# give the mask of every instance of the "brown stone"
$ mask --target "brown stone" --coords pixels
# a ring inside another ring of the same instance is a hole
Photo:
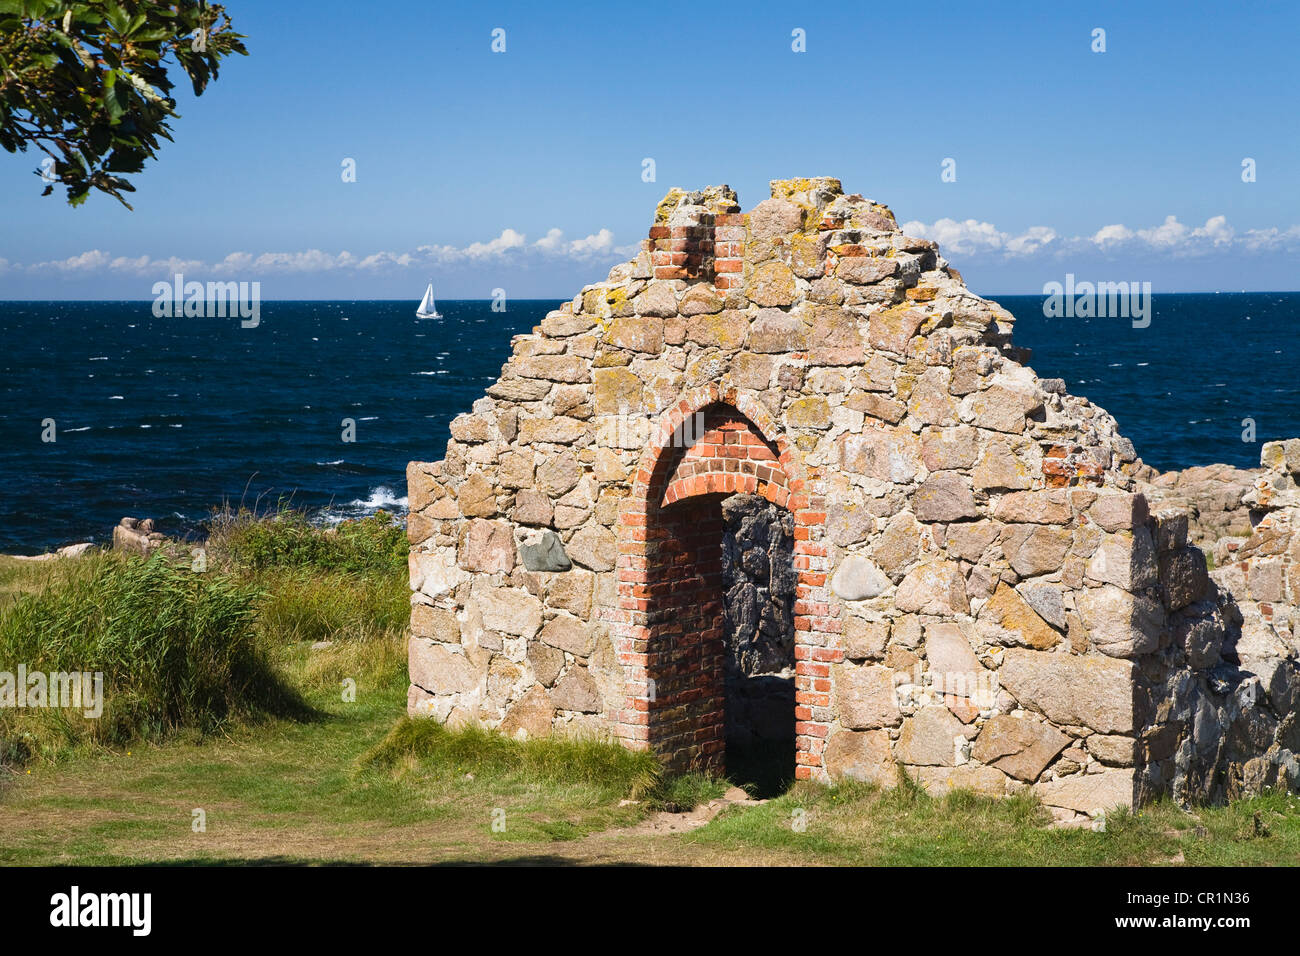
[[[895,753],[900,763],[915,766],[922,765],[951,767],[956,764],[957,740],[964,737],[964,726],[945,706],[922,706],[915,714],[904,720]]]
[[[1098,655],[1080,655],[1011,648],[1005,652],[999,672],[1000,683],[1022,706],[1039,712],[1058,725],[1084,726],[1101,733],[1131,733],[1134,729],[1134,670],[1131,662]]]
[[[462,529],[459,547],[459,563],[465,570],[486,573],[502,572],[508,573],[515,567],[516,551],[511,525],[507,522],[476,518],[469,521]]]
[[[547,605],[554,609],[567,611],[585,620],[589,618],[592,605],[593,591],[595,576],[592,572],[579,568],[553,575],[547,587],[546,596]]]
[[[548,693],[541,687],[535,685],[518,701],[508,709],[499,729],[506,736],[515,739],[536,739],[550,735],[555,710]]]
[[[412,683],[433,694],[440,695],[471,692],[479,686],[479,675],[465,655],[451,651],[447,645],[413,637],[408,643],[409,671]]]
[[[608,342],[616,347],[630,351],[656,355],[662,352],[664,343],[664,324],[662,319],[645,316],[626,316],[612,320],[608,328],[607,335]],[[583,379],[573,378],[562,381],[579,381]]]
[[[909,512],[902,512],[891,519],[886,528],[872,544],[870,554],[881,568],[896,579],[913,561],[920,553],[920,527],[914,516]]]
[[[803,322],[796,317],[779,309],[767,308],[759,310],[750,327],[748,347],[751,351],[759,353],[780,353],[796,351],[806,347],[805,330]]]
[[[498,512],[495,488],[490,480],[480,473],[473,473],[459,488],[457,502],[461,514],[467,517],[493,517]]]
[[[587,525],[575,533],[566,546],[566,550],[571,560],[580,565],[593,571],[609,571],[613,569],[617,556],[617,541],[613,532],[600,526]]]
[[[551,694],[551,698],[557,710],[587,713],[597,713],[600,709],[600,696],[598,686],[586,668],[574,666],[570,668],[556,684]]]
[[[897,424],[906,413],[907,407],[903,403],[895,401],[877,393],[865,392],[850,395],[846,401],[845,406],[854,410],[889,424]]]
[[[1001,497],[994,509],[994,516],[1006,522],[1065,525],[1070,522],[1071,510],[1064,489],[1047,491],[1024,491],[1008,493]]]
[[[988,443],[972,474],[974,486],[978,489],[1005,489],[1012,490],[1029,488],[1033,482],[1030,470],[1005,441],[995,440]]]
[[[540,633],[540,641],[579,657],[589,657],[595,647],[595,637],[591,626],[572,615],[562,612],[545,624]]]
[[[565,654],[557,648],[538,642],[530,642],[527,647],[526,655],[537,679],[544,686],[550,687],[559,675],[565,663]]]
[[[966,426],[958,426],[950,428],[927,428],[922,433],[922,458],[929,471],[939,471],[969,468],[975,464],[979,450],[977,430]]]
[[[456,644],[461,642],[461,631],[459,622],[454,611],[450,609],[420,603],[412,604],[411,629],[412,637],[425,638],[442,643]]]
[[[896,259],[880,257],[863,257],[859,256],[840,259],[835,272],[836,277],[854,284],[863,284],[874,283],[895,274],[898,269],[898,263]]]
[[[869,321],[868,341],[871,347],[899,354],[906,354],[907,344],[927,318],[923,313],[907,307],[900,306],[872,314]]]
[[[995,767],[1022,781],[1034,782],[1047,766],[1069,743],[1070,739],[1048,724],[1032,718],[1019,718],[1006,715],[996,715],[985,723],[972,749],[972,756],[984,763]]]
[[[698,283],[691,286],[682,297],[680,303],[680,309],[681,315],[688,317],[704,314],[718,313],[723,307],[723,300],[708,283]]]
[[[767,355],[758,355],[743,351],[734,357],[731,369],[733,382],[740,387],[760,391],[768,388],[772,378],[774,359]],[[753,345],[753,333],[749,344]]]
[[[927,425],[938,426],[952,426],[957,424],[957,404],[948,391],[950,370],[940,367],[933,367],[928,369],[917,379],[908,401],[908,411],[916,420]]]
[[[482,578],[476,580],[470,599],[481,613],[484,626],[500,632],[529,639],[536,635],[542,624],[542,604],[536,597],[521,589],[497,587]]]
[[[1075,774],[1056,781],[1040,784],[1034,787],[1034,792],[1044,804],[1050,807],[1060,807],[1082,813],[1094,814],[1098,811],[1109,811],[1121,806],[1133,806],[1136,798],[1134,771],[1130,770],[1110,770],[1097,774]]]
[[[1113,657],[1131,657],[1155,651],[1159,645],[1160,635],[1166,624],[1164,609],[1159,602],[1143,594],[1135,595],[1113,585],[1106,585],[1099,588],[1089,588],[1082,592],[1076,600],[1092,646],[1103,653]]]
[[[969,480],[956,471],[941,471],[932,473],[913,495],[913,509],[918,520],[945,522],[975,517],[977,512]]]
[[[707,347],[715,347],[727,350],[736,350],[744,344],[749,328],[749,317],[745,312],[737,310],[725,310],[715,314],[703,314],[695,316],[687,324],[685,332],[686,341]]]
[[[1088,510],[1088,516],[1098,527],[1107,532],[1130,530],[1144,523],[1150,513],[1145,496],[1120,492],[1100,495]]]
[[[830,423],[830,406],[826,399],[820,396],[811,396],[797,399],[786,410],[785,419],[788,426],[792,428],[805,428],[822,429],[828,427]]]
[[[557,498],[565,494],[576,486],[582,474],[582,468],[573,452],[568,448],[558,454],[543,461],[537,471],[537,480],[540,488],[552,497]]]
[[[563,416],[556,416],[548,418],[521,418],[519,440],[528,446],[542,443],[573,444],[586,434],[588,429],[585,422],[571,417]]]
[[[779,261],[769,261],[755,268],[746,286],[746,292],[749,299],[760,306],[790,306],[796,299],[796,279],[790,267]]]
[[[508,489],[520,489],[531,488],[534,482],[534,460],[532,452],[507,452],[500,457],[497,476],[502,487]]]
[[[908,572],[899,586],[895,598],[895,604],[901,610],[932,614],[969,613],[969,605],[965,589],[964,578],[956,564],[940,560],[934,560],[922,564]]]
[[[942,796],[954,790],[967,790],[986,796],[999,797],[1005,795],[1008,777],[996,768],[965,764],[960,766],[950,767],[925,766],[908,769],[909,775],[933,797]]]
[[[836,671],[835,689],[841,723],[850,729],[866,730],[897,725],[901,718],[895,687],[894,671],[890,667],[874,665],[863,666],[841,665]]]
[[[844,641],[845,655],[851,659],[860,659],[879,660],[883,655],[888,640],[890,628],[888,621],[870,621],[854,616],[847,616],[844,622]]]
[[[546,380],[554,382],[575,383],[588,381],[590,376],[590,365],[581,357],[574,355],[539,355],[527,358],[517,357],[511,362],[511,368],[521,377]]]
[[[897,781],[897,767],[892,757],[888,732],[883,729],[863,732],[841,731],[831,737],[823,757],[824,764],[832,780],[850,779],[887,788],[893,787]]]
[[[599,415],[614,415],[640,412],[644,407],[644,388],[641,378],[629,369],[621,367],[595,369],[593,373],[594,387],[594,412]]]
[[[973,522],[964,522],[949,526],[946,531],[945,546],[949,555],[976,564],[981,561],[986,551],[999,535],[1000,527],[994,522],[985,520]]]
[[[785,199],[773,199],[764,200],[756,205],[749,214],[750,234],[757,239],[771,238],[801,231],[803,226],[804,210],[795,203]]]
[[[651,282],[633,301],[634,311],[641,316],[667,318],[678,314],[678,308],[676,296],[670,284],[662,282]],[[638,348],[634,351],[653,351],[650,349]],[[624,344],[619,347],[629,347]],[[657,353],[658,349],[652,350]]]
[[[1060,570],[1073,541],[1070,531],[1039,525],[1013,525],[1007,527],[1001,538],[1003,548],[1009,562],[1018,575],[1027,578]]]
[[[517,492],[512,514],[515,521],[521,524],[546,527],[551,524],[554,514],[554,509],[551,498],[544,493],[533,489],[525,489]]]
[[[920,442],[912,433],[902,429],[880,429],[868,427],[860,434],[845,434],[839,439],[841,467],[850,472],[899,484],[911,482],[920,465]]]
[[[968,400],[974,424],[980,427],[1006,433],[1019,434],[1025,430],[1027,414],[1040,405],[1024,393],[998,386],[991,387],[972,396]]]
[[[926,625],[925,630],[925,648],[933,687],[938,691],[946,694],[968,698],[975,697],[984,689],[982,682],[988,673],[979,662],[969,641],[959,626],[953,623],[942,622]]]
[[[1016,643],[1042,650],[1050,649],[1061,641],[1061,635],[1042,619],[1014,588],[1004,582],[998,585],[994,595],[981,611],[980,618],[992,621],[1012,636]]]

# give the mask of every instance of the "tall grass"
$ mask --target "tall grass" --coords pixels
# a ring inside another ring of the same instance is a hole
[[[410,613],[407,577],[407,545],[404,524],[384,512],[324,530],[312,524],[306,512],[281,506],[267,514],[225,508],[212,513],[207,550],[216,567],[256,585],[266,593],[258,613],[258,628],[274,643],[362,640],[370,642],[404,633]]]
[[[37,752],[54,752],[83,740],[111,746],[137,739],[155,739],[181,727],[211,733],[233,718],[306,712],[300,696],[277,674],[268,659],[255,622],[260,590],[219,573],[195,573],[159,554],[145,561],[106,553],[68,563],[33,593],[20,595],[0,616],[0,670],[16,672],[20,663],[30,672],[103,672],[104,680],[103,714],[94,720],[79,712],[53,709],[0,709],[0,732],[9,763]]]

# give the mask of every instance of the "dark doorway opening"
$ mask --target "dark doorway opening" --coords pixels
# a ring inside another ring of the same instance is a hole
[[[756,495],[735,494],[722,502],[723,529],[721,555],[723,616],[726,776],[762,799],[784,792],[794,781],[796,744],[794,668],[795,629],[794,614],[797,580],[793,562],[794,525],[791,513]]]

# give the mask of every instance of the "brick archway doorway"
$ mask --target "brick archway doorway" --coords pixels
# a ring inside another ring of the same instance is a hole
[[[628,700],[618,731],[631,746],[652,747],[672,769],[732,770],[771,782],[777,777],[807,777],[820,768],[825,729],[814,712],[830,705],[826,656],[810,652],[811,643],[827,644],[810,614],[824,584],[824,554],[810,533],[825,517],[813,511],[801,478],[792,473],[792,455],[762,407],[745,396],[713,387],[680,402],[664,417],[645,454],[620,527],[618,649],[628,680]],[[756,541],[770,562],[768,570],[751,580],[736,574],[745,565],[744,550]],[[733,592],[752,593],[753,616],[737,622]],[[724,562],[724,540],[731,551]],[[755,746],[742,753],[743,741]]]

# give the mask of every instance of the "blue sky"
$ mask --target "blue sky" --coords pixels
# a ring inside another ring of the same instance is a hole
[[[263,298],[416,298],[432,276],[442,297],[568,297],[630,254],[668,187],[729,183],[747,209],[767,196],[769,178],[836,175],[849,190],[888,204],[910,231],[935,237],[974,290],[988,294],[1034,292],[1071,271],[1081,279],[1151,281],[1155,291],[1300,289],[1300,86],[1293,48],[1300,31],[1300,6],[1293,4],[1096,3],[866,3],[444,4],[395,1],[372,9],[353,0],[227,0],[251,55],[232,60],[202,99],[182,94],[175,138],[135,181],[134,213],[99,194],[78,210],[39,195],[38,154],[0,155],[0,298],[151,298],[152,284],[181,268],[187,278],[260,280]],[[506,53],[491,52],[493,28],[506,30]],[[356,183],[341,181],[345,158],[356,160]],[[806,53],[791,50],[794,29],[806,30]],[[1105,29],[1106,52],[1092,52],[1094,28]],[[1241,181],[1246,157],[1256,161],[1256,182]],[[656,161],[656,182],[641,180],[646,157]],[[946,158],[955,159],[956,181],[940,180]]]

